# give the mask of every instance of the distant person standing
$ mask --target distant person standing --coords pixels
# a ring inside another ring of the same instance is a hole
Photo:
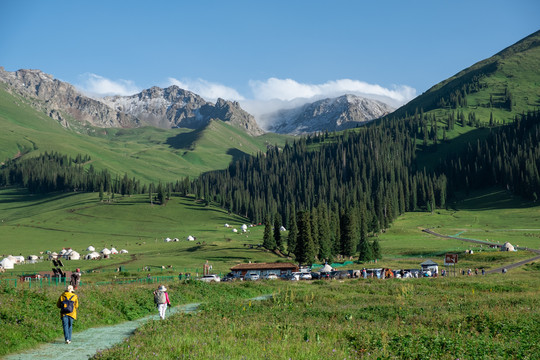
[[[81,272],[79,268],[77,268],[76,271],[71,274],[70,285],[73,286],[74,289],[77,289],[80,283],[81,276]]]
[[[73,323],[76,318],[77,311],[79,304],[77,295],[73,293],[74,290],[72,285],[69,285],[59,298],[57,302],[57,307],[60,308],[60,314],[62,322],[64,335],[66,344],[70,344],[71,342]]]
[[[157,290],[154,291],[154,301],[157,306],[161,320],[165,319],[165,312],[166,314],[167,305],[170,305],[170,302],[167,290],[164,285],[160,285]]]

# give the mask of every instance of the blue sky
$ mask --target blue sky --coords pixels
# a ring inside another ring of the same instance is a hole
[[[176,84],[210,99],[220,97],[245,101],[265,101],[275,98],[285,101],[298,97],[305,98],[348,92],[372,94],[390,98],[396,103],[402,103],[461,70],[495,53],[540,29],[540,0],[441,1],[435,0],[320,1],[316,0],[230,1],[28,1],[2,1],[0,20],[0,65],[9,71],[25,68],[39,69],[94,94],[130,94],[155,85],[163,87]]]

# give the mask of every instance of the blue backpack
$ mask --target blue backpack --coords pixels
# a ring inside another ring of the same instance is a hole
[[[72,313],[74,310],[74,301],[72,301],[72,300],[75,295],[73,295],[68,299],[66,296],[64,300],[62,300],[61,314],[65,314]]]

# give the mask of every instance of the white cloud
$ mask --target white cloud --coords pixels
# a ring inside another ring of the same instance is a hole
[[[384,98],[393,103],[394,106],[403,104],[416,96],[416,90],[406,85],[394,85],[391,89],[385,88],[376,84],[370,84],[362,81],[347,79],[343,79],[331,81],[321,84],[303,84],[291,79],[284,79],[270,78],[265,81],[250,81],[249,84],[256,100],[275,100],[290,101],[299,98],[304,98],[309,99],[339,96],[345,94],[353,94],[373,98]]]
[[[168,81],[169,85],[175,85],[185,90],[190,91],[199,95],[208,101],[214,101],[220,98],[227,100],[234,100],[238,101],[243,100],[245,98],[234,89],[218,83],[213,83],[202,79],[192,80],[178,80],[174,78],[169,78]]]
[[[127,80],[112,80],[93,73],[87,73],[80,76],[82,82],[77,86],[83,91],[91,95],[100,96],[123,95],[123,96],[132,95],[141,91],[134,83],[133,81]]]
[[[262,127],[266,127],[276,118],[271,114],[279,110],[293,108],[325,98],[336,97],[347,94],[351,94],[381,101],[393,107],[397,108],[414,98],[417,94],[415,89],[405,85],[398,86],[396,85],[389,89],[376,84],[370,84],[362,81],[347,79],[334,80],[321,84],[304,84],[291,79],[284,79],[270,78],[265,81],[250,81],[249,85],[253,94],[253,99],[241,101],[241,106],[247,111],[253,114]]]

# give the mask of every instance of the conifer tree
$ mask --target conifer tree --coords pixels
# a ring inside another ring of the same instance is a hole
[[[290,255],[290,253],[294,253],[296,248],[297,242],[298,231],[296,219],[296,214],[294,210],[294,206],[292,206],[292,209],[290,213],[289,224],[289,231],[287,241],[287,251]]]
[[[284,251],[284,247],[283,240],[281,234],[281,223],[280,219],[281,217],[277,212],[274,218],[274,239],[276,246],[276,247],[280,252]]]
[[[264,230],[263,239],[263,247],[269,250],[275,250],[276,246],[276,244],[272,235],[271,225],[268,217],[269,216],[265,217],[264,226],[265,226]]]

